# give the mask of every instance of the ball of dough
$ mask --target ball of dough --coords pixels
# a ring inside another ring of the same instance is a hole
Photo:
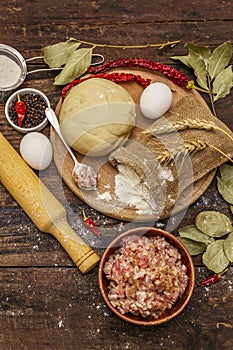
[[[91,156],[101,156],[106,155],[125,142],[130,135],[131,131],[135,124],[136,114],[136,110],[134,101],[130,94],[121,86],[113,82],[106,79],[96,78],[91,78],[72,88],[65,98],[60,111],[59,120],[62,134],[67,143],[81,154]]]

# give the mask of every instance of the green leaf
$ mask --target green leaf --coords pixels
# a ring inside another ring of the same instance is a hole
[[[210,270],[216,273],[220,273],[229,265],[229,261],[225,254],[223,244],[224,246],[224,240],[217,240],[209,245],[206,250],[202,257],[203,264]]]
[[[200,46],[196,46],[190,43],[188,44],[189,54],[189,63],[192,68],[197,79],[197,83],[202,87],[207,90],[208,90],[207,79],[207,66],[206,68],[207,62],[207,53],[205,54],[204,55]]]
[[[206,245],[203,243],[197,242],[187,238],[183,237],[178,237],[178,238],[183,244],[186,248],[191,256],[195,256],[203,253],[206,249]]]
[[[212,79],[214,79],[230,62],[232,55],[232,44],[229,42],[225,42],[216,48],[211,55],[209,59],[209,66],[208,71],[211,78]]]
[[[225,178],[221,178],[217,177],[217,187],[220,194],[221,194],[225,201],[226,201],[231,204],[233,204],[233,179],[229,178],[230,179]]]
[[[207,90],[209,90],[207,83],[207,73],[205,63],[202,58],[201,58],[197,56],[196,57],[192,56],[191,55],[190,62],[193,66],[194,73],[197,79],[197,82],[199,86]]]
[[[219,172],[220,170],[221,177],[217,177],[217,187],[219,192],[222,196],[228,203],[233,204],[233,166],[226,164],[224,164],[219,167]]]
[[[75,51],[80,45],[80,43],[75,39],[71,38],[65,42],[61,42],[53,45],[48,46],[44,48],[44,62],[51,68],[58,68],[65,64],[68,58],[74,50]]]
[[[184,64],[185,65],[189,67],[190,68],[192,68],[189,62],[189,60],[190,56],[188,55],[184,56],[175,56],[169,57],[174,60],[178,60]]]
[[[226,257],[231,261],[229,262],[233,262],[233,233],[230,233],[226,239],[224,241],[224,250]]]
[[[223,98],[230,93],[230,91],[233,86],[233,77],[232,66],[228,66],[228,67],[221,71],[220,72],[216,77],[213,82],[213,93],[215,94],[214,99],[215,102],[221,98]]]
[[[209,236],[205,234],[201,231],[194,225],[190,225],[192,226],[187,226],[180,229],[179,228],[179,233],[181,237],[190,239],[196,242],[199,242],[205,244],[205,246],[209,245],[210,243],[214,241],[214,238]]]
[[[226,178],[224,177],[228,178],[232,178],[233,181],[233,166],[225,163],[223,164],[219,167],[219,169],[222,179],[223,177]]]
[[[229,42],[225,42],[217,47],[212,53],[208,47],[195,45],[192,43],[187,43],[188,51],[188,55],[184,56],[175,56],[171,57],[172,59],[179,60],[184,64],[192,69],[193,69],[198,85],[206,90],[210,90],[210,82],[207,81],[208,75],[211,79],[211,88],[214,94],[213,103],[229,94],[231,89],[233,85],[233,75],[231,67],[227,67],[231,60],[232,56],[232,44]]]
[[[68,83],[84,74],[91,63],[92,53],[93,48],[83,48],[73,52],[69,57],[65,66],[62,71],[55,79],[55,85],[63,85]]]
[[[211,52],[209,48],[208,47],[195,45],[191,43],[188,43],[187,45],[190,53],[191,55],[191,51],[197,55],[204,61],[206,68],[208,68],[208,63],[210,55],[211,57]]]
[[[193,69],[196,64],[195,59],[193,62],[193,56],[194,58],[199,57],[205,63],[206,69],[208,66],[208,60],[211,54],[211,52],[209,48],[202,46],[195,45],[191,43],[189,43],[187,44],[188,50],[188,55],[184,56],[175,56],[171,57],[171,59],[178,60],[180,61],[187,66]]]
[[[228,233],[233,231],[233,228],[230,220],[226,215],[219,212],[213,211],[205,211],[200,213],[196,216],[195,223],[198,229],[208,235],[212,237],[221,237]]]

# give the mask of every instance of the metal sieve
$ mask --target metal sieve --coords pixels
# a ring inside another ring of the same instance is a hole
[[[8,86],[0,87],[0,103],[5,103],[7,99],[11,94],[14,90],[15,90],[22,84],[26,77],[27,73],[27,68],[25,59],[22,56],[19,52],[10,46],[4,44],[0,44],[0,55],[4,56],[8,58],[19,67],[21,72],[17,80],[13,85],[11,84]],[[1,70],[4,67],[0,67]]]
[[[35,73],[42,71],[60,70],[63,68],[50,68],[38,69],[30,71],[27,71],[27,62],[34,60],[41,59],[45,57],[41,56],[30,58],[26,60],[23,57],[17,50],[12,47],[8,45],[2,44],[0,44],[0,56],[4,56],[13,61],[12,62],[12,63],[17,65],[20,69],[20,74],[18,78],[14,83],[15,84],[9,84],[9,86],[1,86],[1,83],[0,86],[0,104],[4,104],[12,93],[22,84],[28,74]],[[104,57],[100,54],[92,54],[92,58],[97,58],[97,62],[95,62],[91,63],[92,67],[94,65],[98,65],[104,62]],[[0,67],[0,75],[2,70],[3,72],[4,67]],[[11,73],[9,70],[9,74]]]

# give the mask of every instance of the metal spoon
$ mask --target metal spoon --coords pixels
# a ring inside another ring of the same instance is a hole
[[[97,185],[97,175],[93,168],[92,167],[85,164],[79,163],[75,156],[68,145],[67,144],[62,135],[61,132],[59,123],[55,113],[52,108],[46,108],[45,112],[46,116],[63,143],[67,150],[71,156],[74,162],[74,167],[72,173],[72,177],[74,181],[78,186],[78,187],[83,189],[86,190],[95,190]]]

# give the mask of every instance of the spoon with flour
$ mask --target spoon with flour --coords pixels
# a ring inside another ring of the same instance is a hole
[[[60,126],[55,113],[52,108],[46,108],[45,113],[47,118],[66,148],[72,158],[72,159],[74,163],[74,167],[72,173],[72,177],[74,181],[80,189],[87,190],[95,190],[97,186],[97,175],[93,168],[91,166],[78,162],[78,161],[75,156],[71,149],[66,142],[63,137],[60,128]]]

